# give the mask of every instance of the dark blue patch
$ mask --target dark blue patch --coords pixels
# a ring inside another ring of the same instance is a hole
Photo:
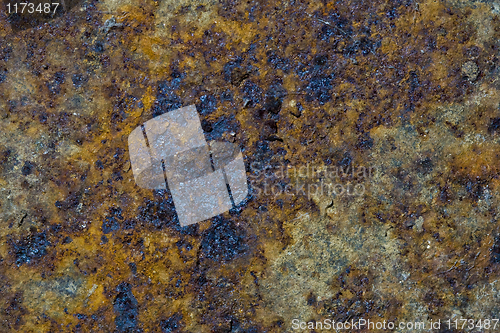
[[[491,133],[496,133],[500,132],[500,118],[492,118],[491,120],[490,118],[490,123],[488,127],[488,132]]]
[[[129,263],[129,267],[131,271],[132,274],[135,275],[137,274],[137,267],[135,263]]]
[[[417,171],[423,174],[428,174],[432,172],[433,168],[433,164],[430,158],[428,157],[424,159],[419,161],[417,164]]]
[[[201,126],[204,133],[208,133],[212,132],[213,129],[211,123],[208,121],[204,119],[202,120],[201,121]]]
[[[21,171],[24,176],[30,175],[35,167],[35,165],[31,162],[29,161],[25,161],[25,162],[24,166],[23,166]]]
[[[237,132],[239,131],[239,125],[236,119],[234,114],[227,116],[223,116],[218,119],[215,123],[211,124],[205,124],[205,128],[208,128],[209,125],[212,131],[205,132],[206,140],[214,140],[221,139],[224,133]]]
[[[46,232],[44,232],[33,234],[21,239],[13,244],[14,251],[16,258],[16,264],[19,266],[26,263],[27,264],[37,259],[41,258],[47,254],[47,247],[51,244],[47,241]]]
[[[490,250],[491,253],[490,260],[491,263],[496,264],[500,263],[500,236],[496,236],[498,237],[495,237],[495,241],[494,245]]]
[[[81,74],[76,74],[72,75],[72,81],[73,85],[77,88],[81,87],[86,81],[87,83],[87,78]]]
[[[109,232],[115,231],[120,229],[120,226],[118,221],[113,217],[105,217],[105,219],[102,225],[102,230],[104,234],[111,233]]]
[[[417,72],[415,71],[410,71],[409,86],[410,86],[409,89],[410,94],[413,94],[420,86],[419,77]]]
[[[203,238],[201,242],[201,251],[205,258],[211,259],[217,261],[224,260],[228,261],[234,259],[236,256],[244,254],[247,250],[247,244],[245,243],[246,235],[244,229],[235,225],[235,223],[231,220],[226,219],[220,216],[218,216],[212,219],[212,225],[203,234]]]
[[[56,72],[54,75],[53,79],[48,81],[47,84],[46,84],[51,94],[59,94],[61,89],[60,90],[61,83],[62,85],[65,81],[65,76],[63,72]]]
[[[396,8],[392,8],[386,12],[386,16],[390,19],[396,18],[398,17],[398,13]]]
[[[128,219],[123,222],[123,226],[122,229],[126,230],[130,230],[135,228],[136,224],[136,220],[134,219]]]
[[[327,64],[328,60],[328,56],[326,55],[319,55],[314,58],[313,62],[315,66],[323,66]]]
[[[227,101],[233,101],[233,96],[231,91],[226,91],[221,94],[220,99],[222,102]]]
[[[291,68],[290,64],[288,59],[279,56],[276,52],[272,51],[271,51],[266,52],[266,54],[267,58],[268,56],[267,63],[272,65],[275,69],[280,69],[286,72]]]
[[[268,142],[261,140],[257,142],[256,141],[254,152],[250,157],[251,161],[250,165],[256,164],[260,166],[259,167],[263,168],[268,166],[270,161],[274,155],[272,151],[269,146]]]
[[[114,301],[114,310],[117,314],[115,320],[116,329],[120,332],[129,332],[137,327],[138,307],[138,303],[132,292],[131,285],[127,283],[121,283],[117,288],[118,294]]]
[[[56,72],[54,75],[54,80],[57,84],[61,84],[65,82],[65,74],[62,72]]]
[[[358,136],[358,141],[356,147],[363,150],[370,149],[372,148],[373,144],[373,140],[370,136],[369,133],[364,133],[364,134],[359,137]]]
[[[229,82],[231,81],[233,70],[236,68],[240,68],[242,63],[242,60],[239,56],[236,60],[226,63],[223,68],[224,79]]]
[[[259,115],[261,118],[264,113],[269,113],[273,115],[277,115],[281,109],[283,99],[287,93],[286,89],[283,87],[281,82],[274,82],[271,86],[265,93],[265,100],[263,108]]]
[[[371,53],[375,52],[375,51],[379,46],[380,48],[380,44],[379,42],[375,42],[371,39],[367,37],[363,37],[361,38],[353,41],[344,49],[343,53],[348,56],[356,54],[360,51],[365,56]]]
[[[353,30],[352,26],[346,18],[342,17],[337,13],[333,12],[326,18],[321,19],[329,23],[323,26],[318,34],[317,38],[324,41],[330,41],[332,37],[340,36],[349,37],[353,35]]]
[[[12,47],[8,46],[1,51],[0,52],[0,60],[7,61],[10,59],[13,51]]]
[[[81,198],[81,193],[77,192],[72,192],[74,193],[70,193],[66,199],[62,201],[56,201],[55,205],[57,208],[65,210],[77,207],[80,202]]]
[[[98,41],[94,44],[94,50],[96,53],[100,53],[104,52],[104,46],[102,42]]]
[[[181,107],[182,106],[180,98],[177,96],[173,96],[169,97],[163,98],[158,98],[155,102],[155,104],[153,108],[153,117],[156,117],[167,112],[175,110]]]
[[[178,313],[176,313],[167,319],[162,321],[161,320],[161,325],[162,333],[170,333],[179,332],[179,330],[183,327],[182,320],[182,314]]]
[[[121,214],[122,211],[121,208],[116,208],[112,207],[111,209],[110,207],[110,215],[105,217],[105,220],[103,221],[102,228],[103,233],[106,234],[120,229],[120,224],[122,223],[118,221],[123,221],[123,217]]]
[[[342,158],[338,161],[337,166],[340,167],[345,168],[343,169],[350,167],[353,160],[349,152],[345,152]]]
[[[102,161],[101,160],[97,160],[95,163],[95,167],[100,170],[102,170],[104,167],[104,165]]]
[[[177,93],[179,89],[183,76],[181,73],[174,69],[172,73],[170,79],[163,81],[159,82],[157,90],[156,100],[153,107],[153,118],[164,113],[180,108],[182,105],[181,100]]]
[[[329,25],[324,25],[321,29],[317,36],[318,39],[325,41],[330,41],[331,37],[334,36],[339,35],[340,33],[338,30],[333,27]]]
[[[177,215],[171,194],[161,190],[161,195],[156,196],[155,200],[146,200],[145,204],[139,208],[138,220],[146,225],[152,225],[158,229],[162,229],[166,227],[172,228],[178,231],[181,231]]]
[[[75,314],[74,316],[80,320],[86,320],[87,318],[87,316],[83,314]]]
[[[196,104],[197,110],[201,115],[207,115],[211,113],[217,109],[217,106],[218,102],[216,97],[212,95],[204,95],[200,97],[200,103]]]
[[[256,84],[252,82],[247,80],[245,82],[241,91],[244,98],[247,106],[252,107],[260,103],[262,99],[263,93],[262,89]]]
[[[319,102],[322,105],[331,100],[332,94],[331,96],[331,91],[333,87],[332,82],[332,76],[316,76],[312,77],[305,89],[306,94],[306,101],[311,102],[315,100]]]

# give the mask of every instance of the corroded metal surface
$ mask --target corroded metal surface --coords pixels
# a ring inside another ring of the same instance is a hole
[[[171,1],[112,1],[76,3],[70,10],[34,27],[17,27],[1,9],[0,27],[0,332],[291,332],[292,320],[353,319],[404,321],[457,318],[498,318],[500,245],[498,226],[500,130],[498,63],[500,3],[452,1],[347,1],[343,2]],[[134,182],[126,140],[133,129],[159,114],[196,103],[206,140],[222,140],[238,144],[244,153],[251,193],[242,205],[210,220],[181,229],[169,191],[140,189]],[[359,185],[358,192],[345,193],[350,185]],[[345,192],[327,193],[337,184]]]

